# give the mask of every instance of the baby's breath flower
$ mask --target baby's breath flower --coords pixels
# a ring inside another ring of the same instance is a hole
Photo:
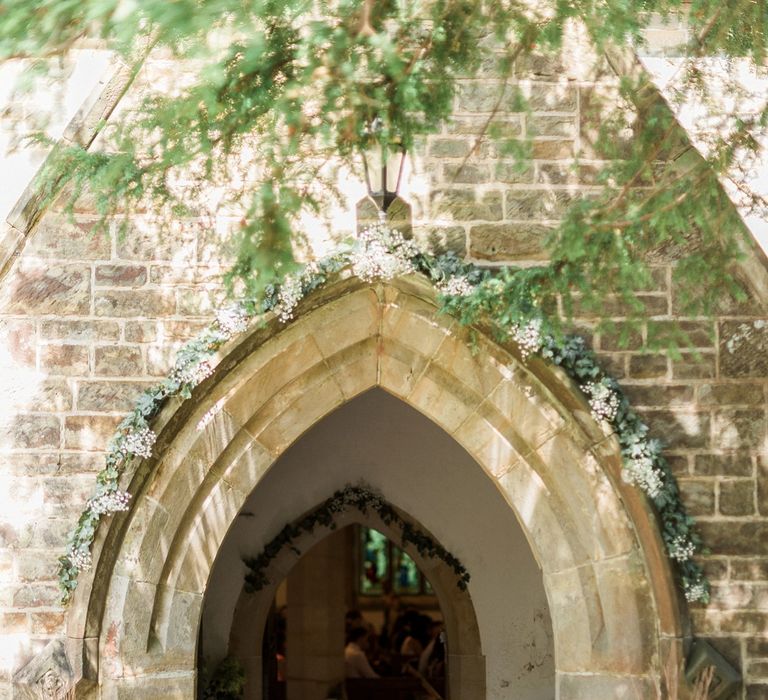
[[[660,493],[663,486],[663,478],[661,470],[654,467],[654,463],[652,459],[648,457],[639,457],[626,460],[622,472],[622,477],[625,482],[639,486],[649,497],[654,498]]]
[[[685,535],[677,535],[668,546],[669,557],[679,562],[683,562],[691,559],[695,552],[695,545]]]
[[[128,510],[128,505],[132,495],[124,491],[115,490],[89,500],[88,505],[89,510],[99,515],[108,515],[117,512]]]
[[[364,230],[360,235],[357,248],[351,255],[352,270],[362,281],[388,280],[400,275],[415,271],[412,259],[419,251],[413,242],[404,238],[401,233],[383,224],[379,224]]]
[[[92,556],[89,548],[87,544],[82,544],[79,546],[71,546],[67,554],[67,557],[75,569],[79,571],[85,571],[90,569],[92,565]]]
[[[613,421],[616,416],[619,406],[619,398],[615,391],[601,380],[600,382],[590,382],[582,386],[582,389],[588,397],[590,407],[593,418],[598,421],[604,420],[609,422]]]
[[[277,301],[272,310],[282,323],[290,321],[293,317],[295,309],[303,295],[301,276],[288,275],[284,279],[279,288],[277,295]]]
[[[707,585],[703,582],[696,582],[698,583],[686,584],[685,589],[685,597],[687,602],[706,602],[708,595],[708,590]]]
[[[437,286],[439,293],[446,296],[452,296],[463,297],[471,295],[474,289],[472,285],[469,281],[466,276],[460,275],[456,275],[439,283]]]
[[[518,324],[513,324],[510,329],[510,335],[518,346],[524,361],[530,355],[536,353],[542,347],[541,323],[541,319],[534,319],[522,326]]]
[[[208,360],[203,360],[199,362],[191,361],[174,367],[171,373],[171,378],[180,383],[196,386],[213,373],[214,368]]]
[[[120,452],[126,455],[133,455],[144,458],[149,458],[152,454],[152,449],[157,437],[153,431],[147,427],[143,427],[138,429],[134,429],[126,435],[120,447]]]
[[[234,305],[217,311],[216,316],[216,323],[219,329],[226,337],[230,338],[244,331],[247,327],[247,315],[244,309],[238,305]]]

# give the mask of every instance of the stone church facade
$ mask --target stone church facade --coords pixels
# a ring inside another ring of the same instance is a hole
[[[596,319],[582,314],[575,323],[665,447],[689,512],[695,516],[709,553],[701,559],[713,587],[710,604],[685,604],[661,544],[654,514],[642,496],[620,481],[618,449],[587,417],[584,401],[561,373],[539,361],[526,364],[514,347],[502,347],[481,335],[478,349],[470,352],[466,331],[436,311],[434,290],[416,278],[371,286],[348,280],[305,300],[287,329],[273,321],[224,350],[217,370],[188,403],[168,405],[159,418],[157,455],[124,479],[133,494],[131,510],[100,526],[92,571],[85,574],[71,604],[61,606],[56,563],[94,485],[110,435],[141,392],[167,375],[177,348],[205,327],[225,295],[219,276],[226,265],[217,243],[222,233],[199,221],[184,221],[162,235],[149,216],[136,216],[127,235],[91,235],[96,216],[84,201],[72,222],[55,210],[38,212],[32,190],[5,223],[0,298],[4,403],[0,425],[0,601],[1,697],[194,697],[197,633],[207,578],[229,525],[266,470],[306,430],[369,388],[381,387],[437,424],[469,453],[515,513],[541,570],[552,620],[556,668],[550,698],[653,698],[662,692],[665,663],[685,657],[693,638],[709,642],[742,677],[734,699],[768,698],[768,274],[765,257],[755,244],[742,269],[748,302],[723,301],[714,318],[681,318],[671,273],[676,255],[661,253],[653,262],[653,283],[641,295],[652,320],[625,345],[594,330]],[[600,155],[591,150],[598,116],[622,71],[636,69],[617,58],[600,61],[597,73],[585,73],[567,52],[560,59],[540,58],[520,67],[518,77],[532,110],[524,115],[496,107],[501,83],[490,74],[461,83],[453,121],[414,153],[405,198],[412,206],[413,238],[426,247],[453,250],[471,260],[490,265],[532,263],[544,259],[543,239],[572,200],[595,191]],[[446,591],[455,630],[478,629],[454,655],[450,698],[518,698],[489,671],[495,662],[467,602]],[[476,139],[493,112],[512,138],[532,135],[532,161],[522,172],[500,159],[492,142]],[[680,323],[693,345],[679,357],[646,351],[649,335],[674,322]],[[115,108],[108,89],[72,129],[87,137],[96,117]],[[171,80],[168,61],[149,60],[137,89]],[[216,404],[219,416],[202,436],[193,427]],[[620,326],[626,310],[607,298],[610,315]],[[456,535],[457,556],[472,559],[471,546]],[[327,236],[353,232],[352,216]],[[535,509],[524,498],[534,488],[543,495]],[[467,509],[483,512],[467,493]]]

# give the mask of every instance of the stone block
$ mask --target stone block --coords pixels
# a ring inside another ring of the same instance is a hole
[[[648,324],[647,332],[649,341],[663,346],[682,334],[682,343],[684,347],[706,349],[714,349],[715,330],[712,322],[700,321],[668,321],[650,320]]]
[[[611,351],[638,350],[642,348],[644,344],[641,332],[638,328],[628,323],[617,322],[610,328],[600,332],[599,343],[599,347],[601,351]]]
[[[679,358],[671,358],[670,362],[672,366],[672,379],[714,379],[717,373],[716,364],[716,359],[714,353],[701,353],[682,352]]]
[[[577,91],[573,86],[567,83],[560,82],[558,83],[535,83],[521,84],[522,91],[527,100],[527,104],[532,112],[575,112],[577,108]],[[535,114],[534,119],[539,116]]]
[[[47,415],[32,415],[20,414],[14,416],[6,422],[0,430],[0,444],[6,449],[59,449],[61,445],[61,422],[57,416]]]
[[[44,265],[23,261],[19,268],[6,283],[0,298],[0,310],[5,313],[15,314],[42,315],[86,315],[90,313],[90,270],[87,266],[63,264]]]
[[[470,230],[470,257],[476,260],[501,261],[532,260],[547,260],[547,253],[544,248],[545,238],[553,231],[550,227],[543,225],[523,222],[515,223],[491,224],[472,226]]]
[[[567,116],[550,116],[538,115],[527,121],[528,135],[534,137],[565,137],[571,139],[576,137],[577,129],[576,118]]]
[[[457,84],[456,113],[488,113],[521,112],[523,107],[517,91],[510,88],[500,81],[462,81]]]
[[[561,140],[547,139],[536,139],[531,142],[531,157],[535,160],[569,160],[575,157],[575,145],[573,141],[560,139]]]
[[[110,264],[108,265],[97,265],[95,271],[95,285],[98,287],[127,287],[134,288],[143,286],[147,281],[147,270],[145,266],[137,265],[124,265]]]
[[[13,606],[22,608],[56,607],[60,604],[61,593],[56,583],[49,584],[30,584],[20,587],[15,593],[13,597]]]
[[[495,478],[501,478],[511,469],[515,468],[521,463],[523,458],[518,449],[526,453],[525,445],[518,439],[517,449],[510,439],[511,426],[497,413],[490,411],[485,411],[483,415],[476,412],[467,418],[454,435],[461,445],[473,456],[475,460],[491,473]],[[520,494],[509,494],[517,496]]]
[[[440,189],[432,192],[430,202],[430,210],[433,218],[448,219],[455,221],[472,221],[477,220],[496,221],[501,220],[503,214],[501,192],[489,192],[478,198],[471,189]]]
[[[648,354],[634,355],[629,356],[629,376],[636,379],[651,379],[666,378],[668,373],[668,358],[663,355]]]
[[[744,378],[768,377],[768,321],[762,320],[754,321],[723,321],[719,323],[720,372],[723,377]]]
[[[527,464],[522,462],[515,464],[498,478],[499,485],[507,498],[512,503],[531,540],[536,559],[540,562],[545,574],[574,571],[573,567],[588,561],[589,556],[578,539],[560,515],[560,505],[556,496],[551,495],[540,476]],[[581,616],[586,615],[586,610],[573,608],[572,612],[553,620],[553,624],[567,627],[574,624],[579,625]],[[566,605],[571,596],[566,587],[559,586],[553,594]]]
[[[466,134],[478,137],[486,131],[490,133],[497,133],[503,138],[522,137],[522,119],[518,116],[500,115],[489,123],[487,117],[453,117],[446,125],[447,134]]]
[[[447,163],[443,165],[442,174],[442,182],[449,185],[458,184],[480,184],[489,182],[491,179],[491,170],[490,166],[467,163],[459,165],[455,165]]]
[[[94,300],[94,312],[96,316],[121,317],[148,317],[169,316],[175,313],[176,307],[175,298],[171,292],[163,290],[105,290],[96,292]]]
[[[433,158],[463,158],[468,156],[473,146],[473,140],[465,138],[433,138],[429,144],[429,156]]]
[[[108,346],[97,346],[94,351],[94,373],[99,376],[108,376],[121,377],[140,376],[144,374],[144,363],[140,347],[135,346],[112,345]]]
[[[125,321],[124,337],[127,343],[147,343],[157,341],[158,335],[158,321]]]
[[[84,381],[78,383],[77,410],[83,411],[103,413],[122,412],[128,413],[133,408],[140,394],[151,385],[150,383],[123,381]]]
[[[54,611],[47,611],[43,612],[34,612],[30,615],[31,621],[31,631],[32,635],[52,636],[61,634],[64,629],[65,617],[65,613]]]
[[[715,493],[714,480],[710,479],[686,479],[678,479],[678,483],[680,487],[682,499],[686,508],[691,515],[714,515],[715,509]]]
[[[744,383],[716,384],[712,383],[702,384],[697,387],[697,403],[701,406],[749,405],[754,406],[765,403],[765,394],[763,386],[754,382]]]
[[[94,481],[91,475],[61,475],[45,478],[43,482],[43,494],[46,510],[48,514],[77,517],[82,507],[93,492],[94,486]]]
[[[312,382],[310,377],[301,377],[295,382],[290,394],[298,394],[295,401],[281,410],[283,401],[268,402],[245,427],[263,445],[274,454],[279,454],[306,430],[320,419],[345,402],[344,396],[332,376]]]
[[[720,482],[719,487],[719,510],[722,515],[731,516],[745,516],[754,514],[755,510],[755,482],[751,479],[742,479],[738,480],[725,480]]]
[[[21,550],[16,554],[15,561],[15,569],[18,581],[25,582],[36,582],[40,583],[48,581],[55,581],[57,576],[58,563],[54,553],[45,551],[35,550]]]
[[[768,521],[744,521],[729,519],[730,520],[714,521],[700,520],[697,525],[703,540],[714,555],[733,556],[756,556],[763,557],[768,556]]]
[[[69,449],[90,452],[99,452],[104,451],[122,416],[88,415],[65,416],[64,433],[64,448]]]
[[[76,217],[72,222],[68,217],[49,213],[44,216],[29,238],[25,251],[25,255],[47,258],[78,260],[108,260],[111,256],[111,243],[110,236],[102,230],[95,230],[97,221],[93,218]]]
[[[578,196],[564,190],[542,189],[534,190],[507,190],[505,194],[505,218],[517,220],[556,220],[562,218],[566,210]]]
[[[190,265],[196,261],[198,236],[202,227],[201,223],[187,220],[174,222],[170,229],[164,229],[154,222],[134,218],[128,230],[117,240],[117,254],[120,259],[142,262],[153,261],[166,261],[181,265]]]
[[[226,302],[226,293],[224,289],[220,287],[212,288],[176,288],[176,310],[178,314],[185,316],[196,316],[211,317],[215,314],[216,310],[222,307]]]
[[[73,394],[69,383],[64,379],[46,379],[38,382],[24,385],[6,391],[5,398],[9,407],[22,411],[41,412],[60,412],[70,410],[73,404]]]
[[[751,455],[746,451],[721,454],[696,454],[694,464],[694,471],[696,475],[707,476],[729,476],[733,477],[742,476],[752,476],[754,468]]]
[[[503,160],[497,160],[493,166],[492,176],[495,181],[505,184],[532,184],[534,181],[534,176],[535,170],[529,162],[523,161],[512,162]]]
[[[19,634],[27,635],[30,630],[30,615],[25,612],[4,612],[0,614],[0,629],[2,633],[10,635]]]
[[[766,423],[765,414],[762,410],[752,409],[732,409],[713,412],[713,422],[712,426],[713,436],[713,444],[720,449],[765,448],[766,444]]]
[[[622,387],[633,407],[637,406],[665,408],[692,407],[694,403],[694,386],[680,384],[666,385],[655,383],[651,385],[647,384],[631,384],[623,381]]]
[[[463,226],[448,226],[418,225],[413,228],[413,237],[420,249],[427,251],[433,254],[441,254],[450,250],[463,258],[466,254],[466,232]]]
[[[120,337],[120,328],[118,323],[113,321],[90,320],[76,320],[55,319],[51,320],[43,320],[40,325],[41,335],[44,340],[56,340],[77,343],[86,343],[94,341],[114,341]]]
[[[643,411],[642,414],[650,429],[651,435],[663,441],[666,446],[674,449],[707,447],[710,443],[710,417],[708,413],[685,411]]]
[[[768,559],[752,558],[733,558],[730,560],[731,568],[731,578],[735,580],[758,581],[768,581]],[[764,656],[768,657],[768,641],[765,648]]]
[[[84,345],[58,344],[56,345],[43,345],[40,349],[40,367],[50,375],[81,376],[87,376],[90,372],[89,349]]]
[[[0,323],[0,339],[8,362],[17,367],[27,367],[34,368],[36,363],[36,351],[35,322],[31,320],[3,319]]]

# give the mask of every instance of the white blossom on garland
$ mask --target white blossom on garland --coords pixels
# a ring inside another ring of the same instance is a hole
[[[541,348],[543,342],[542,333],[542,320],[537,318],[523,324],[514,323],[510,329],[510,334],[512,338],[518,346],[522,357],[525,360],[529,356],[538,352]]]
[[[619,407],[619,398],[613,386],[614,382],[604,377],[601,381],[589,382],[581,386],[582,392],[587,396],[593,418],[598,422],[605,421],[610,423],[614,421]]]
[[[150,424],[170,396],[189,398],[195,388],[215,371],[214,356],[227,341],[246,331],[253,320],[269,321],[268,311],[282,324],[291,321],[302,299],[346,268],[366,283],[415,272],[424,273],[436,287],[441,308],[466,326],[489,323],[501,342],[513,340],[523,361],[534,355],[561,367],[582,391],[595,421],[608,423],[620,443],[623,459],[623,480],[640,488],[655,506],[668,555],[679,571],[686,599],[690,602],[709,601],[709,584],[695,556],[703,547],[692,518],[685,511],[676,482],[664,457],[660,443],[648,436],[648,428],[631,409],[617,382],[605,373],[581,337],[556,335],[539,309],[529,269],[502,268],[493,270],[472,266],[451,253],[435,256],[421,254],[413,243],[400,233],[380,224],[365,230],[353,246],[342,246],[331,255],[286,275],[282,283],[268,287],[262,300],[245,300],[220,310],[211,326],[180,349],[169,377],[140,396],[133,412],[122,421],[108,447],[104,468],[97,477],[97,487],[74,529],[66,552],[60,559],[59,580],[65,602],[76,588],[78,572],[91,568],[92,546],[100,520],[128,510],[131,495],[119,488],[119,478],[131,460],[151,458],[157,437]],[[215,415],[215,407],[199,421],[198,429],[203,431]],[[344,495],[335,494],[327,508],[345,507]],[[378,507],[375,493],[364,496],[371,507]]]
[[[404,238],[400,232],[382,224],[377,224],[361,232],[358,243],[351,255],[350,261],[353,273],[362,280],[368,282],[379,280],[387,280],[416,270],[413,260],[420,253],[413,242]]]

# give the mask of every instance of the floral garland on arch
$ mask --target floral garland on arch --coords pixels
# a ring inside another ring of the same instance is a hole
[[[77,585],[78,572],[91,568],[91,549],[100,519],[128,509],[130,494],[119,489],[119,477],[129,462],[150,457],[156,437],[150,424],[169,397],[189,398],[193,389],[214,371],[214,355],[224,344],[271,311],[283,324],[291,321],[299,301],[346,268],[363,281],[389,280],[400,275],[417,272],[426,275],[436,286],[441,309],[468,326],[480,321],[490,324],[499,340],[514,340],[524,361],[533,354],[561,367],[580,388],[588,402],[594,419],[612,430],[620,443],[623,460],[622,479],[644,491],[656,509],[668,555],[676,565],[687,601],[708,602],[710,588],[701,566],[693,557],[703,551],[701,539],[683,505],[677,483],[662,452],[662,444],[648,435],[648,428],[630,406],[617,381],[604,372],[581,336],[560,336],[537,305],[528,270],[512,268],[488,269],[468,264],[452,253],[434,256],[421,253],[413,242],[382,223],[363,231],[354,245],[342,245],[328,256],[284,277],[281,283],[268,287],[262,299],[242,300],[219,312],[210,326],[180,350],[168,378],[141,394],[133,411],[119,425],[107,449],[105,468],[97,475],[97,486],[71,535],[67,551],[59,560],[59,581],[65,603]],[[208,422],[204,417],[197,429],[204,429]]]
[[[357,486],[347,485],[304,516],[284,526],[281,530],[264,548],[258,556],[243,559],[249,571],[245,578],[246,588],[249,592],[258,592],[270,583],[266,573],[270,564],[285,547],[291,548],[297,555],[301,553],[295,545],[295,539],[305,533],[310,533],[319,526],[336,529],[335,516],[355,509],[364,514],[369,510],[375,512],[386,525],[392,525],[400,530],[402,545],[412,544],[423,557],[440,559],[452,569],[457,578],[457,587],[461,590],[466,590],[471,576],[460,561],[432,538],[417,527],[403,518],[380,494],[367,485],[362,483]]]

